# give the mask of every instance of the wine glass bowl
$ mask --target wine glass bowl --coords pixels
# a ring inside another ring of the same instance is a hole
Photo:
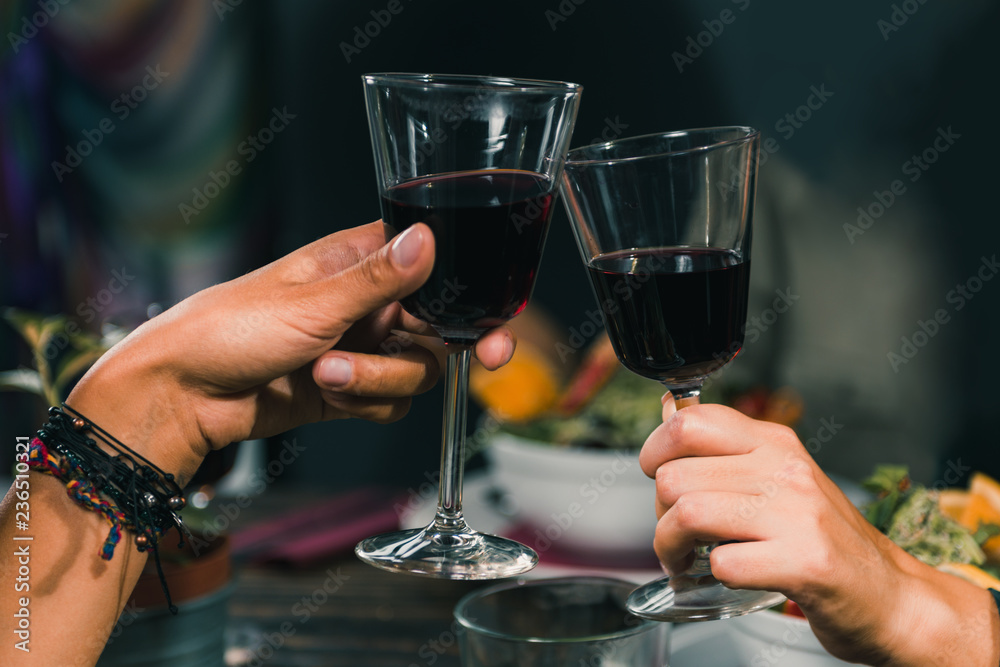
[[[569,154],[561,184],[564,202],[610,338],[621,363],[632,372],[661,382],[673,393],[681,408],[698,402],[703,381],[735,357],[742,347],[747,310],[753,209],[760,133],[749,127],[731,126],[647,135],[574,149]],[[636,590],[629,599],[629,611],[641,617],[672,621],[709,620],[744,614],[784,601],[779,593],[727,589],[711,576],[709,547],[698,547],[693,565],[686,573],[653,582]]]
[[[614,347],[623,365],[637,374],[661,381],[673,390],[698,387],[706,377],[736,356],[742,346],[749,278],[753,202],[759,134],[748,127],[723,127],[645,135],[571,150],[563,180],[564,200]]]
[[[468,378],[472,347],[484,332],[515,317],[526,305],[533,287],[578,106],[581,87],[572,83],[456,75],[388,73],[364,75],[363,82],[387,241],[414,224],[425,223],[434,234],[436,258],[430,277],[417,291],[400,301],[406,311],[430,324],[446,342],[447,360],[439,500],[435,520],[425,528],[384,534],[363,540],[354,550],[361,559],[383,569],[450,579],[484,579],[511,576],[529,570],[537,563],[537,553],[512,540],[479,533],[468,526],[461,512]]]

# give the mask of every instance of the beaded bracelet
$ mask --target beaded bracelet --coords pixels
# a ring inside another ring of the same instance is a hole
[[[129,448],[78,412],[64,403],[62,408],[49,408],[49,419],[30,444],[28,466],[65,482],[68,495],[79,505],[102,515],[112,526],[99,554],[102,559],[110,560],[124,530],[135,533],[135,544],[139,552],[149,550],[153,553],[157,570],[171,613],[177,614],[177,609],[172,603],[162,569],[157,546],[159,539],[174,526],[181,535],[181,547],[187,531],[176,511],[184,507],[185,501],[180,487],[173,476]],[[106,452],[97,445],[96,438],[113,450],[114,454]]]

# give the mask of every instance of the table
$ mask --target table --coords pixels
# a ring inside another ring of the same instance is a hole
[[[493,582],[457,582],[384,572],[361,562],[352,554],[346,554],[305,569],[235,563],[235,589],[229,605],[230,625],[244,651],[229,651],[229,664],[261,664],[276,667],[350,666],[355,667],[456,667],[460,665],[452,611],[456,603],[464,594]],[[291,492],[271,488],[249,507],[239,522],[269,516],[316,497],[316,492]]]
[[[360,562],[351,556],[332,561],[325,566],[299,571],[284,571],[272,568],[242,567],[236,573],[236,588],[229,606],[231,628],[244,630],[248,638],[257,637],[264,642],[250,648],[260,661],[272,667],[352,666],[459,667],[458,651],[453,625],[452,609],[461,596],[490,582],[450,582],[384,572]],[[277,648],[269,658],[268,646]]]
[[[229,629],[242,649],[230,651],[226,658],[228,667],[460,667],[452,610],[463,595],[494,582],[460,582],[389,573],[360,562],[351,552],[307,568],[290,568],[236,562],[233,593],[229,606]],[[671,667],[734,667],[741,663],[724,627],[731,621],[675,626],[672,638]],[[322,491],[270,489],[244,510],[236,525],[282,514],[291,508],[324,500]]]

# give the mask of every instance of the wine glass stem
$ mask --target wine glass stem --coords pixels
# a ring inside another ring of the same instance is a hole
[[[700,402],[701,384],[692,387],[678,388],[670,388],[675,400],[675,404],[678,409],[694,405],[698,405]]]
[[[701,545],[694,548],[695,558],[691,566],[684,574],[688,576],[697,577],[711,574],[710,561],[710,552],[715,545]],[[701,384],[692,387],[680,388],[671,388],[677,409],[700,404]]]
[[[457,347],[457,350],[450,350],[447,356],[444,411],[443,416],[443,439],[440,469],[439,500],[435,523],[439,529],[454,531],[467,530],[462,513],[462,495],[468,395],[468,379],[472,350],[470,346],[448,343],[447,347]]]

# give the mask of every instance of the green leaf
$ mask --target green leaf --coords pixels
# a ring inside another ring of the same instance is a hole
[[[66,335],[68,341],[68,336],[65,332],[67,323],[67,317],[60,315],[55,315],[42,319],[37,344],[35,347],[36,354],[38,352],[44,353],[48,352],[47,347],[54,336],[61,331]]]
[[[3,313],[4,318],[24,339],[32,349],[37,348],[41,329],[41,324],[44,316],[38,314],[20,310],[15,308],[7,308]]]
[[[901,495],[899,491],[894,489],[888,492],[885,496],[874,501],[866,508],[866,517],[870,523],[883,532],[886,532],[890,526],[894,515],[901,502]]]
[[[894,490],[903,491],[909,485],[907,480],[908,476],[908,467],[903,465],[878,465],[872,476],[862,482],[864,488],[879,495],[886,494]]]
[[[990,539],[1000,534],[1000,525],[989,523],[983,523],[985,524],[980,524],[973,537],[977,544],[981,546]]]
[[[22,370],[12,370],[0,372],[0,390],[13,390],[26,392],[44,396],[44,388],[39,375],[36,371],[20,369]]]

